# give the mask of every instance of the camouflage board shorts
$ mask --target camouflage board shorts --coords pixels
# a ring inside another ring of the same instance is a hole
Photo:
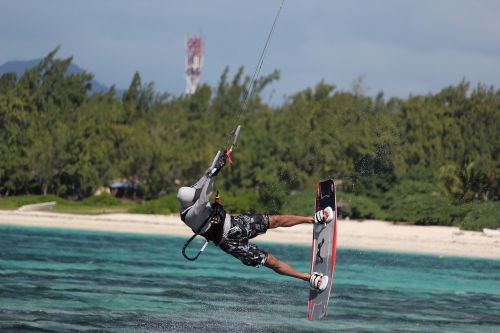
[[[254,244],[248,241],[251,239],[267,231],[269,224],[269,215],[253,214],[248,213],[236,216],[231,216],[231,227],[226,237],[219,246],[224,251],[230,254],[244,263],[245,265],[258,267],[264,264],[267,258],[268,253],[260,249]]]

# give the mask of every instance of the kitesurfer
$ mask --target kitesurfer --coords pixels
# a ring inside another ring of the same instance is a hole
[[[281,227],[290,227],[298,224],[309,223],[331,223],[334,215],[331,207],[316,212],[313,217],[307,216],[285,215],[273,215],[249,213],[238,215],[227,214],[220,202],[220,198],[217,193],[214,204],[209,202],[214,190],[214,180],[230,156],[226,153],[212,166],[204,172],[203,176],[191,187],[182,187],[178,190],[177,197],[180,202],[180,213],[182,221],[196,233],[211,241],[222,250],[238,259],[245,265],[259,267],[263,265],[272,269],[277,273],[304,280],[309,282],[312,288],[322,291],[328,286],[328,277],[316,272],[308,273],[298,271],[285,262],[278,259],[274,256],[253,244],[248,240],[265,233],[269,229]]]

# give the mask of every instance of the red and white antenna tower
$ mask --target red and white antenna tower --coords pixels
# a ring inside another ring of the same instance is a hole
[[[186,54],[185,69],[186,85],[186,89],[185,93],[189,95],[193,95],[196,90],[200,80],[201,71],[203,64],[203,58],[202,54],[203,40],[201,36],[197,37],[187,37],[185,40]]]

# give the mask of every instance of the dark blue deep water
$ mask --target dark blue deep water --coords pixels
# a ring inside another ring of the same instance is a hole
[[[210,246],[196,263],[187,261],[179,254],[185,238],[14,227],[0,227],[0,332],[316,332],[500,332],[500,261],[347,250],[338,250],[333,292],[328,317],[315,323],[307,321],[308,288],[305,282],[277,275],[268,269],[247,267],[215,248]],[[262,244],[264,248],[303,271],[309,270],[309,247]]]

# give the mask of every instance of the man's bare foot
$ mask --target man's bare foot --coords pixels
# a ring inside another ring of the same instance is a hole
[[[328,276],[324,276],[323,274],[315,272],[312,272],[310,280],[310,284],[311,288],[321,291],[325,290],[328,284]]]
[[[326,224],[332,221],[334,217],[334,213],[332,208],[330,206],[323,209],[321,209],[316,212],[314,216],[314,222],[317,224]]]

